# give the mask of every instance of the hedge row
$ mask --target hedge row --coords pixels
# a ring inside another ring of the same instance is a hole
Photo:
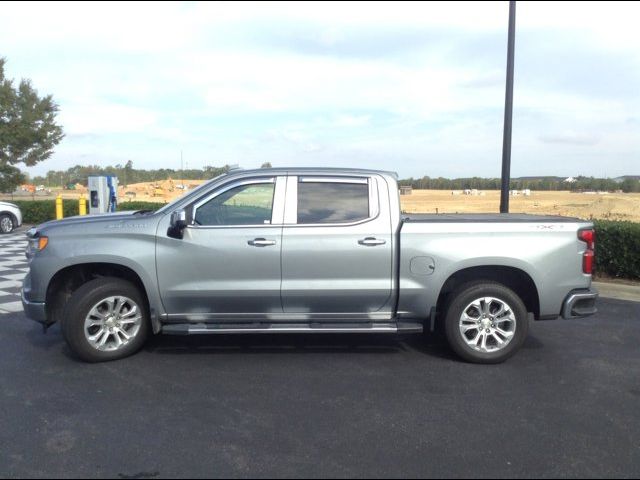
[[[55,219],[55,200],[16,200],[11,202],[18,205],[23,215],[23,222],[29,224],[39,224],[50,220]],[[156,210],[164,205],[161,203],[132,201],[130,202],[123,202],[118,205],[117,211],[138,210]],[[71,200],[67,199],[63,201],[63,209],[64,217],[74,216],[79,214],[79,204],[77,200]]]
[[[614,277],[640,280],[640,223],[625,221],[594,220],[596,232],[596,263],[595,268],[596,272]]]
[[[631,279],[640,279],[640,223],[635,223],[624,221],[594,220],[596,231],[596,274],[600,273],[615,277]],[[38,224],[55,218],[55,200],[27,201],[21,200],[12,202],[19,206],[23,214],[24,222],[28,224]],[[164,204],[151,202],[131,201],[118,204],[118,211],[131,210],[156,210]],[[78,202],[74,200],[65,200],[63,204],[65,217],[78,215]]]

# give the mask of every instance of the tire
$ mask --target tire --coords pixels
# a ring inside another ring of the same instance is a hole
[[[499,283],[490,281],[477,281],[462,285],[452,293],[445,317],[445,332],[448,343],[455,353],[463,359],[473,363],[492,364],[504,362],[519,350],[528,334],[528,312],[522,300],[514,291]]]
[[[150,333],[150,325],[148,308],[145,298],[135,285],[119,278],[105,277],[89,281],[73,293],[64,307],[61,323],[63,337],[75,355],[86,362],[101,362],[122,359],[135,353],[141,349]],[[104,345],[99,345],[104,338]]]
[[[12,216],[8,214],[0,214],[0,234],[8,234],[12,232],[15,228],[15,224],[14,220]]]

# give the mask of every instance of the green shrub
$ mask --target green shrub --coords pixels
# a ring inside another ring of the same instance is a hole
[[[640,279],[640,223],[624,221],[594,220],[596,232],[596,250],[595,255],[596,263],[595,268],[596,274],[601,273],[614,277],[633,279]]]
[[[55,219],[55,200],[15,200],[11,202],[18,205],[23,215],[23,222],[27,224],[38,224]],[[160,203],[135,201],[118,203],[117,211],[140,210],[157,210],[165,204]],[[77,199],[63,199],[63,213],[65,217],[75,216],[79,214],[79,203]]]
[[[35,200],[31,201],[27,200],[16,200],[11,203],[18,205],[23,215],[23,222],[29,224],[39,224],[50,220],[55,219],[55,200]],[[63,211],[64,217],[78,215],[78,200],[67,200],[63,202]]]

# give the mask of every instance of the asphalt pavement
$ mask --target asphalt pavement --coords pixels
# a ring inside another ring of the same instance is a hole
[[[46,334],[20,312],[0,316],[0,477],[112,477],[117,478],[214,477],[640,477],[640,303],[601,299],[597,316],[579,320],[534,322],[524,348],[505,364],[493,366],[472,365],[457,360],[438,336],[337,335],[154,337],[140,354],[121,361],[90,365],[74,360],[56,325]]]

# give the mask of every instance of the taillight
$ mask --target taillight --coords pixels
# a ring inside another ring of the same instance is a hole
[[[592,229],[584,229],[578,231],[578,238],[587,244],[587,247],[583,255],[583,273],[588,274],[592,274],[594,265],[595,255],[595,231]]]

